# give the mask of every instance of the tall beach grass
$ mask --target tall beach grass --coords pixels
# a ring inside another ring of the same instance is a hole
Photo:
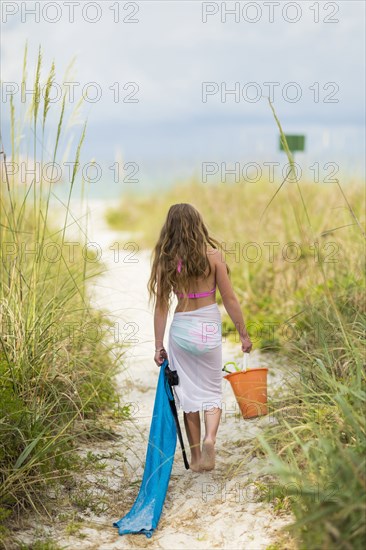
[[[86,134],[86,124],[80,128],[71,178],[67,182],[69,193],[63,225],[59,227],[53,219],[51,197],[54,192],[52,180],[57,161],[62,152],[61,145],[66,135],[66,115],[70,116],[67,89],[63,88],[62,97],[59,103],[51,103],[50,96],[55,76],[54,62],[44,79],[41,47],[38,53],[31,100],[24,101],[23,91],[30,86],[28,79],[28,52],[25,46],[22,81],[22,97],[18,107],[16,96],[10,98],[10,136],[1,136],[0,225],[0,317],[1,325],[0,348],[0,519],[5,526],[23,512],[33,509],[37,513],[48,514],[46,492],[52,486],[68,479],[77,467],[76,450],[82,441],[113,437],[104,419],[121,411],[120,419],[129,417],[128,406],[122,408],[113,378],[121,363],[123,348],[112,341],[111,321],[101,312],[92,308],[87,290],[88,281],[103,271],[103,264],[90,254],[82,254],[87,239],[88,225],[76,220],[79,227],[79,243],[71,250],[67,238],[67,229],[74,221],[69,207],[75,181],[79,174],[81,148]],[[33,169],[36,161],[43,167],[45,163],[52,163],[51,172],[38,171],[27,183],[21,182],[20,169]],[[8,535],[4,526],[0,536],[4,541]],[[50,111],[55,116],[47,125]]]

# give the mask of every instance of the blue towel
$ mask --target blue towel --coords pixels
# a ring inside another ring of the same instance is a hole
[[[166,495],[174,459],[177,439],[177,431],[169,401],[174,399],[164,371],[169,362],[165,359],[160,369],[150,430],[143,477],[141,486],[137,497],[130,511],[118,521],[114,522],[112,526],[117,527],[120,535],[131,533],[141,533],[150,538],[156,528],[160,518]]]

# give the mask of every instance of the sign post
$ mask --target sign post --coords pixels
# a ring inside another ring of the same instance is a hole
[[[296,180],[297,176],[294,164],[294,157],[293,153],[297,151],[305,151],[305,135],[296,135],[284,134],[289,149],[292,154],[289,156],[293,158],[290,161],[291,169]],[[285,152],[285,150],[280,134],[279,139],[280,150]]]
[[[303,135],[285,135],[286,140],[289,148],[291,152],[300,151],[304,151],[305,149],[305,136]],[[283,144],[280,135],[279,140],[280,146],[280,150],[284,150]]]

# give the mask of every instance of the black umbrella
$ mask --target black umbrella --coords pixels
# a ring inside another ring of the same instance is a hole
[[[181,430],[179,422],[178,416],[173,390],[173,386],[178,385],[179,381],[178,373],[176,371],[172,371],[169,367],[169,364],[166,358],[160,367],[164,367],[164,372],[170,388],[172,397],[169,401],[170,406],[176,426],[178,437],[182,451],[183,459],[186,470],[190,468],[186,454]]]

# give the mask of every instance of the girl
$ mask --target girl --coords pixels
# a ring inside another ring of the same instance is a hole
[[[225,308],[237,329],[242,343],[241,348],[243,352],[251,352],[252,343],[248,335],[239,303],[233,290],[229,278],[230,270],[223,258],[223,252],[219,242],[210,236],[200,214],[190,203],[179,203],[171,206],[152,255],[152,269],[148,284],[149,300],[155,299],[154,319],[155,347],[154,361],[159,367],[167,357],[170,368],[178,372],[179,384],[173,387],[178,410],[182,408],[184,412],[184,422],[191,451],[190,469],[196,472],[213,469],[215,465],[215,441],[222,410],[222,366],[221,315],[215,299],[216,284],[218,286]],[[170,328],[167,353],[163,344],[165,330],[172,292],[176,294],[178,301]],[[204,410],[205,434],[202,445],[202,453],[200,447],[200,410]]]

